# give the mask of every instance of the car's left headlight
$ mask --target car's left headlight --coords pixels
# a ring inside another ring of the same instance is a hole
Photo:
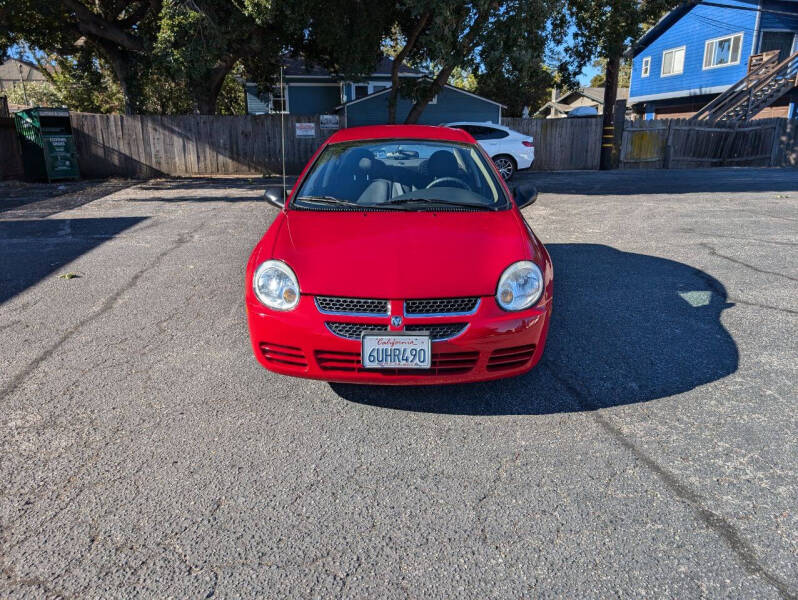
[[[506,311],[518,311],[528,308],[536,303],[541,297],[544,288],[543,275],[538,266],[533,261],[519,261],[506,268],[499,280],[496,295],[497,304]]]
[[[254,274],[253,281],[253,290],[259,301],[270,308],[277,310],[286,311],[294,309],[299,302],[300,292],[298,281],[294,273],[288,265],[278,260],[267,260],[258,267]]]

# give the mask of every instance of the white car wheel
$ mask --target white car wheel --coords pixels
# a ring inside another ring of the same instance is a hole
[[[501,155],[493,158],[494,163],[502,178],[506,181],[511,178],[515,170],[515,165],[511,157]]]

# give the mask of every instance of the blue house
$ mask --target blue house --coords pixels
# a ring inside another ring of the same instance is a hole
[[[501,124],[502,109],[505,105],[448,84],[427,104],[417,124],[434,125],[456,121],[474,121]],[[343,103],[336,107],[336,111],[348,127],[383,124],[387,122],[390,87],[375,92],[365,97]],[[403,123],[414,104],[411,100],[400,96],[397,101],[396,114],[396,123]]]
[[[387,123],[388,114],[388,101],[391,82],[392,59],[384,57],[369,77],[361,81],[348,81],[337,78],[327,70],[317,66],[308,66],[300,59],[284,58],[283,89],[276,88],[271,94],[259,94],[256,83],[245,83],[247,113],[257,115],[283,112],[294,115],[338,114],[342,123],[351,126]],[[425,124],[437,124],[454,121],[488,121],[500,124],[502,104],[447,84],[426,107],[418,123]],[[402,123],[413,105],[410,100],[400,97],[397,103],[396,121]],[[400,80],[419,79],[426,75],[402,64],[399,71]]]
[[[684,3],[666,15],[633,45],[627,56],[633,56],[629,103],[635,113],[646,119],[690,117],[712,100],[746,75],[750,56],[778,49],[780,62],[798,50],[798,2],[792,0],[721,0],[712,5]],[[793,89],[759,113],[758,117],[796,117],[797,91]]]

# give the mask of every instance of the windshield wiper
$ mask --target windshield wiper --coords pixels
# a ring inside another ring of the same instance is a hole
[[[466,208],[495,211],[499,209],[495,207],[480,203],[473,203],[452,201],[436,199],[432,200],[428,199],[413,197],[404,198],[400,197],[375,206],[382,206],[389,205],[393,206],[408,205],[430,206],[439,207],[449,207]]]
[[[327,195],[320,196],[300,196],[295,200],[312,202],[322,204],[344,206],[357,206],[357,204],[350,201]]]

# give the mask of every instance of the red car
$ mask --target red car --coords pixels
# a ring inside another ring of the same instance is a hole
[[[551,314],[553,278],[551,259],[518,210],[535,201],[536,191],[530,186],[518,186],[511,194],[490,159],[467,132],[443,127],[401,125],[364,127],[341,130],[328,139],[311,159],[285,202],[280,188],[268,190],[265,197],[282,210],[252,253],[247,269],[246,303],[252,347],[258,361],[269,370],[288,375],[333,381],[378,384],[431,384],[479,381],[518,375],[531,369],[542,356]]]

